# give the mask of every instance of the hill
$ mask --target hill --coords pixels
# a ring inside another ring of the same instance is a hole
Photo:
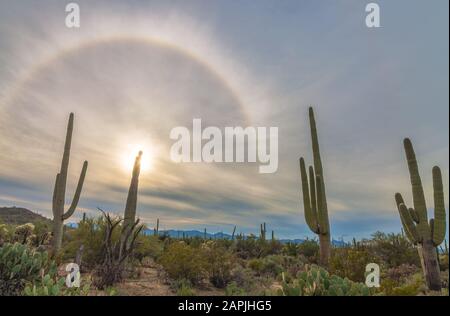
[[[17,207],[0,207],[0,222],[12,225],[21,225],[26,223],[47,222],[51,222],[51,220],[39,214],[33,212],[27,209]]]

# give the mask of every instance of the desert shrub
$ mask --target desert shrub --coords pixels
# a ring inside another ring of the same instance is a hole
[[[159,259],[159,261],[167,273],[169,277],[175,280],[186,280],[195,285],[201,282],[204,278],[206,274],[206,263],[199,248],[194,248],[181,241],[180,241],[169,244]]]
[[[298,256],[299,252],[298,246],[296,243],[292,242],[288,242],[283,246],[282,251],[282,252],[284,255],[291,256]]]
[[[235,261],[234,257],[231,252],[227,250],[224,246],[212,241],[209,241],[203,245],[201,255],[205,257],[206,267],[208,273],[210,282],[217,288],[223,288],[230,282],[231,278],[231,272]]]
[[[386,272],[382,277],[384,277],[395,282],[399,285],[403,283],[413,275],[416,273],[420,272],[420,269],[413,265],[403,264],[397,267],[389,268]]]
[[[76,257],[76,253],[82,244],[84,246],[83,257],[83,266],[90,268],[94,268],[99,263],[103,262],[103,257],[104,237],[106,233],[106,223],[104,217],[100,217],[96,219],[92,218],[88,218],[85,220],[80,222],[77,228],[66,232],[66,241],[63,246],[62,251],[62,260],[70,260]],[[120,237],[120,230],[117,229],[113,232],[112,241],[117,242]]]
[[[236,282],[232,281],[234,282],[229,283],[225,289],[225,295],[228,296],[243,296],[247,295],[247,292],[242,288],[238,286]]]
[[[245,259],[256,258],[260,257],[263,251],[262,251],[261,247],[262,243],[256,236],[252,235],[250,235],[250,236],[246,238],[242,238],[238,237],[236,240],[235,247],[235,251],[237,255],[241,258]]]
[[[298,254],[303,255],[308,261],[312,263],[316,263],[318,262],[319,254],[319,245],[317,241],[315,240],[310,240],[308,239],[298,245]]]
[[[381,280],[381,285],[380,290],[382,295],[393,296],[416,296],[422,294],[426,292],[426,287],[423,278],[422,273],[417,273],[408,278],[405,283],[399,285],[395,280],[387,278]]]
[[[263,254],[264,256],[273,255],[277,255],[282,253],[283,245],[282,243],[276,240],[269,240],[271,241],[266,241]]]
[[[237,287],[243,290],[248,293],[252,291],[255,286],[255,278],[253,273],[251,269],[242,267],[241,265],[236,265],[232,271],[232,283],[236,284]]]
[[[194,289],[193,289],[191,284],[190,281],[183,279],[180,280],[175,282],[173,285],[174,286],[176,290],[177,296],[195,296],[196,294]]]
[[[330,259],[329,266],[330,273],[335,274],[341,277],[347,278],[353,281],[358,282],[365,282],[365,268],[368,263],[377,262],[376,258],[365,248],[358,249],[348,248],[334,248]]]
[[[233,246],[237,256],[243,259],[260,258],[268,255],[272,255],[281,253],[283,246],[279,241],[273,240],[268,241],[260,239],[253,235],[248,236],[250,237],[244,238],[238,236]]]
[[[369,288],[362,283],[357,283],[345,278],[341,278],[335,275],[330,275],[326,270],[314,265],[310,267],[306,267],[305,271],[300,273],[295,279],[288,281],[283,277],[282,289],[278,290],[278,295],[291,296],[366,296],[370,295]]]
[[[149,236],[139,235],[136,240],[135,244],[135,248],[133,252],[133,257],[142,262],[143,258],[149,257],[155,259],[159,258],[163,252],[163,244],[158,237],[154,236]]]
[[[43,275],[48,274],[53,277],[56,273],[56,264],[49,259],[47,252],[38,252],[25,245],[18,243],[13,244],[4,244],[0,249],[0,296],[13,296],[22,294],[24,289],[27,284],[39,283]]]
[[[416,249],[407,238],[399,234],[386,234],[381,232],[377,232],[372,235],[372,239],[368,243],[369,251],[375,256],[384,262],[385,262],[388,267],[395,267],[403,264],[420,266],[420,260]]]
[[[265,276],[275,278],[280,276],[282,272],[290,276],[296,276],[298,272],[302,270],[304,263],[298,258],[290,256],[278,255],[271,255],[266,257],[258,259],[253,259],[248,262],[248,268],[254,271],[257,275],[261,276]]]
[[[264,264],[263,260],[258,258],[255,258],[248,261],[248,268],[249,268],[258,274],[262,274],[264,269]]]

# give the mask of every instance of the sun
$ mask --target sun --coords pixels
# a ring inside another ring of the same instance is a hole
[[[141,164],[141,172],[147,172],[153,170],[153,160],[154,158],[152,148],[147,144],[130,144],[126,146],[126,148],[122,150],[121,161],[122,167],[125,171],[130,172],[132,171],[134,166],[135,160],[140,151],[142,151]]]

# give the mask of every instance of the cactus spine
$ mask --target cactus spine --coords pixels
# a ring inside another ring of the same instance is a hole
[[[135,159],[134,167],[133,168],[132,177],[127,198],[124,215],[124,219],[122,233],[122,239],[123,241],[128,234],[129,236],[129,230],[132,228],[136,221],[135,217],[136,217],[137,200],[139,179],[141,164],[142,151],[140,151]]]
[[[305,218],[307,224],[312,231],[319,236],[320,248],[320,263],[325,266],[328,264],[330,253],[330,230],[324,180],[322,163],[320,153],[316,126],[313,109],[310,106],[309,111],[309,115],[312,143],[314,167],[312,166],[309,167],[309,184],[307,175],[304,158],[300,158],[300,168],[302,187]]]
[[[412,144],[409,139],[404,139],[404,145],[412,188],[414,208],[407,208],[401,193],[396,193],[395,198],[397,206],[406,235],[410,241],[417,245],[420,258],[427,285],[429,290],[441,291],[440,270],[437,257],[436,249],[444,240],[446,232],[446,218],[442,178],[440,168],[436,166],[432,169],[434,196],[434,219],[428,220],[427,210],[424,192],[418,168],[418,165]]]
[[[55,253],[60,250],[63,236],[63,227],[64,221],[70,218],[75,211],[80,197],[86,174],[88,165],[87,161],[84,162],[78,183],[71,205],[67,211],[64,212],[66,187],[71,146],[74,118],[74,114],[70,113],[66,136],[63,156],[60,171],[56,176],[53,197],[52,209],[53,213],[53,239],[52,246]]]

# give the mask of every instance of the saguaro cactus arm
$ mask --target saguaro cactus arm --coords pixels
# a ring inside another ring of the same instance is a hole
[[[63,220],[65,220],[71,217],[75,211],[76,208],[78,204],[81,193],[83,186],[88,166],[88,162],[86,160],[83,165],[79,180],[77,186],[71,205],[68,210],[63,216]]]
[[[314,233],[319,234],[319,230],[315,202],[316,201],[315,194],[315,189],[314,176],[312,179],[310,176],[311,183],[311,187],[309,187],[308,180],[308,176],[306,170],[304,159],[300,157],[300,167],[302,187],[303,204],[304,204],[305,219],[308,226]],[[312,199],[314,206],[310,203]],[[311,196],[309,195],[311,191]]]
[[[412,187],[413,199],[414,210],[417,214],[419,220],[418,223],[418,229],[420,234],[423,238],[427,238],[431,236],[430,228],[428,222],[427,210],[424,192],[419,172],[415,153],[410,139],[406,138],[404,141],[404,145],[410,177]]]
[[[416,227],[415,223],[414,223],[410,213],[406,206],[404,204],[400,204],[399,209],[401,220],[405,228],[405,230],[409,236],[407,237],[415,244],[416,244],[421,241],[421,239]]]
[[[323,178],[323,170],[320,153],[320,149],[318,139],[316,124],[314,114],[313,108],[311,106],[309,109],[310,131],[311,129],[312,146],[313,152],[314,166],[316,173],[322,176]]]
[[[318,203],[320,202],[317,202],[317,210],[320,229],[321,233],[324,234],[329,233],[330,229],[329,225],[328,210],[326,195],[325,182],[319,144],[316,123],[313,109],[311,106],[309,109],[309,115],[311,134],[313,154],[314,166],[313,172],[316,176],[320,176],[321,180],[321,186],[320,188],[321,194],[317,193],[319,192],[318,185],[316,182],[316,196],[318,201],[321,200],[321,207],[319,210]],[[317,177],[316,180],[317,183]]]
[[[325,203],[324,199],[319,198],[318,200],[317,198],[317,217],[319,225],[319,230],[321,234],[328,234],[329,225],[328,224],[328,215],[325,209],[324,203]],[[317,175],[316,177],[317,195],[318,196],[322,196],[322,192],[323,188],[321,176]]]
[[[435,166],[433,169],[433,177],[434,199],[434,207],[435,205],[434,214],[434,220],[432,236],[433,242],[435,246],[438,246],[444,241],[446,232],[446,216],[444,199],[443,186],[441,171],[439,167]]]
[[[59,173],[56,175],[54,188],[53,192],[52,207],[53,205],[52,210],[54,217],[57,215],[57,206],[58,192],[59,184],[58,186],[59,178],[60,174]]]

